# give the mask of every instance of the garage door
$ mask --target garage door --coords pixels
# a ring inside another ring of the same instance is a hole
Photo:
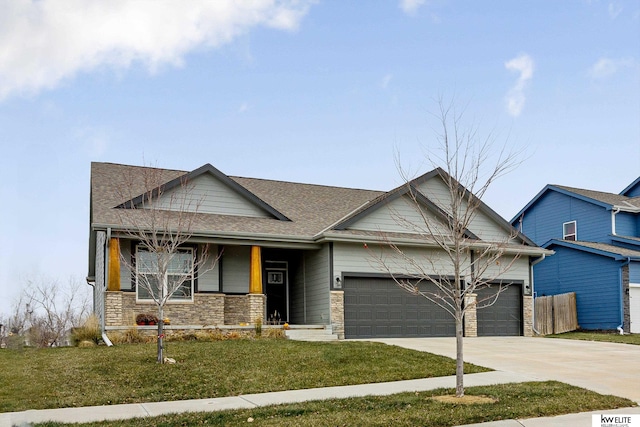
[[[477,332],[478,336],[518,336],[522,334],[522,297],[520,285],[510,285],[500,294],[496,302],[491,306],[477,310]],[[486,288],[477,291],[477,299],[482,306],[481,300],[490,296],[495,295],[496,287]]]
[[[630,306],[630,333],[640,333],[640,284],[630,284],[629,292],[630,300],[629,304]]]
[[[398,287],[393,280],[386,278],[357,278],[347,277],[344,281],[344,300],[345,338],[421,337],[432,337],[455,336],[455,323],[452,316],[439,306],[423,297],[412,295]],[[434,290],[436,285],[430,284],[424,284]]]

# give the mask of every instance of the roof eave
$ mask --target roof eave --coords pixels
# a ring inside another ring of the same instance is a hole
[[[418,247],[437,248],[441,247],[437,243],[413,238],[389,237],[382,234],[377,236],[363,235],[349,235],[329,233],[325,233],[316,240],[318,243],[335,242],[370,244],[394,244],[402,246]],[[531,256],[552,255],[554,251],[536,246],[535,247],[520,246],[516,247],[503,247],[504,252],[511,255],[516,254]],[[499,243],[491,242],[477,241],[466,246],[471,250],[484,249]]]
[[[625,261],[629,260],[634,261],[640,261],[640,256],[629,255],[625,255],[613,252],[603,249],[594,248],[574,243],[570,241],[551,239],[542,246],[546,249],[551,246],[555,245],[573,249],[597,255],[608,257],[613,259],[617,261]]]
[[[191,233],[189,241],[195,243],[213,243],[218,244],[231,243],[247,245],[254,243],[261,246],[280,247],[283,245],[294,246],[301,248],[312,249],[317,249],[320,247],[312,237],[269,233],[255,233],[224,231],[213,231],[209,232],[201,231]],[[92,224],[93,231],[100,230],[112,229],[112,236],[119,237],[128,237],[133,238],[132,233],[150,231],[140,228],[126,228],[121,225],[111,224]]]

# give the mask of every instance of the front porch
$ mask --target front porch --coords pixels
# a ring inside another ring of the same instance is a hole
[[[192,302],[171,302],[165,305],[164,312],[170,323],[166,328],[180,330],[215,328],[239,330],[254,328],[259,319],[264,328],[275,327],[282,327],[284,321],[270,322],[266,314],[266,296],[262,294],[230,295],[219,293],[196,293]],[[136,301],[136,292],[116,291],[107,291],[105,309],[105,330],[123,330],[135,325],[136,315],[144,313],[156,314],[158,308],[154,303]],[[290,324],[287,334],[291,339],[306,339],[319,340],[344,338],[344,330],[343,291],[331,291],[331,324],[312,325],[308,324]],[[139,326],[142,330],[146,329],[155,330],[155,326]]]
[[[164,307],[165,318],[169,318],[171,325],[197,325],[201,327],[218,327],[226,325],[254,325],[259,318],[264,324],[266,297],[262,294],[228,295],[220,293],[196,293],[193,297],[193,302],[169,302]],[[105,309],[105,327],[119,326],[118,327],[135,325],[135,319],[138,314],[145,313],[156,314],[157,310],[155,303],[136,301],[136,292],[112,291],[107,291]]]

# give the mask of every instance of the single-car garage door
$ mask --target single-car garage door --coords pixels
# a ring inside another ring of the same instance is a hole
[[[631,283],[629,286],[629,294],[630,300],[629,304],[630,318],[630,332],[635,334],[636,333],[640,333],[640,284]]]
[[[344,282],[344,294],[345,338],[419,337],[434,337],[455,336],[455,323],[452,316],[436,304],[420,296],[414,296],[398,287],[392,279],[386,278],[373,278],[345,277]],[[435,290],[435,285],[430,283],[423,284]]]
[[[522,299],[521,286],[516,284],[512,284],[502,291],[493,305],[483,308],[477,310],[477,332],[478,336],[518,336],[522,334]],[[476,290],[478,305],[482,306],[483,300],[492,301],[491,297],[494,296],[497,290],[497,286]]]

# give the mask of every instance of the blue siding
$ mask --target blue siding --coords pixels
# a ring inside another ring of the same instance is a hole
[[[619,212],[615,217],[616,225],[616,234],[622,236],[638,236],[638,228],[640,215],[636,215],[632,213],[623,212]]]
[[[639,197],[640,195],[640,181],[638,181],[635,185],[630,188],[629,187],[625,193],[624,191],[624,195],[628,197]]]
[[[585,241],[608,241],[608,237],[611,233],[611,213],[604,208],[554,191],[549,191],[538,200],[525,214],[523,220],[522,232],[540,246],[551,239],[563,239],[563,223],[576,220],[577,224],[577,239]]]
[[[629,265],[629,269],[630,283],[640,284],[640,262],[631,262]]]
[[[534,267],[535,292],[539,296],[560,294],[570,292],[576,292],[578,321],[582,329],[614,329],[621,324],[621,316],[620,271],[621,263],[610,258],[555,245],[552,249],[556,251],[555,255],[548,257]]]

